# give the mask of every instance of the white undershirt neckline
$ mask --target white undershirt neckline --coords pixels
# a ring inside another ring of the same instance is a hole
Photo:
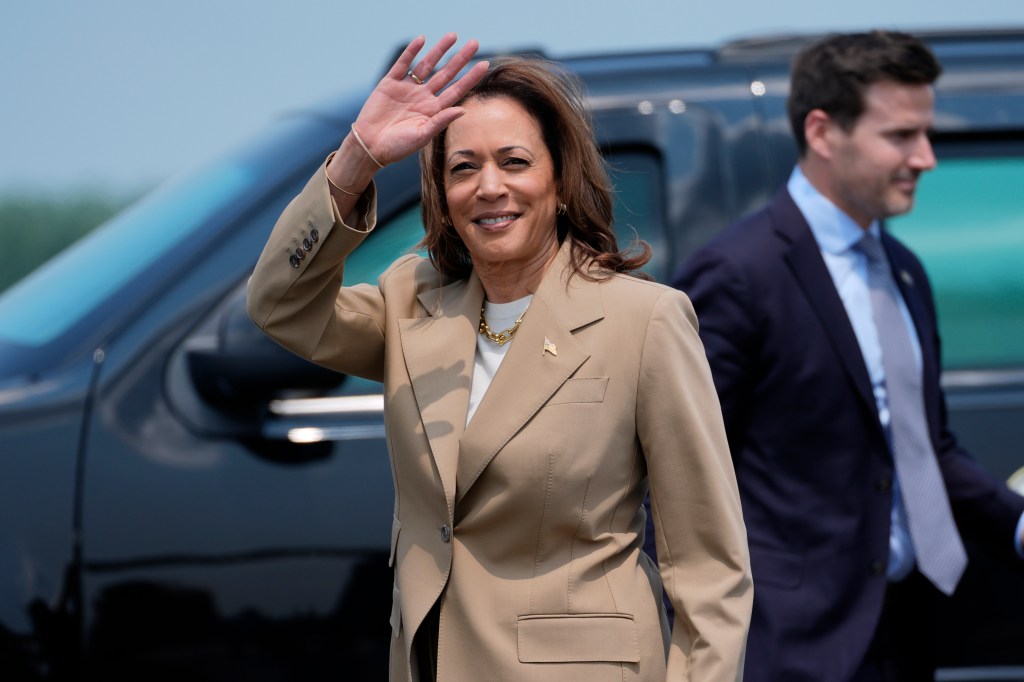
[[[466,424],[468,425],[483,398],[511,344],[515,342],[514,338],[502,346],[478,333],[473,372]],[[484,302],[484,315],[491,330],[497,332],[512,327],[520,316],[524,314],[532,301],[533,295],[529,295],[507,303],[498,303]]]

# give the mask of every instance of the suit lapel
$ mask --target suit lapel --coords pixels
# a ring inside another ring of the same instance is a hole
[[[465,427],[476,346],[476,323],[483,298],[483,290],[479,279],[472,274],[469,279],[421,294],[418,299],[430,313],[429,317],[399,320],[399,326],[403,353],[420,415],[441,480],[450,511],[454,509],[459,442]]]
[[[877,413],[869,376],[857,339],[842,302],[821,255],[819,247],[805,219],[787,192],[783,191],[772,206],[773,221],[777,232],[790,245],[785,257],[786,261],[819,319],[830,342],[857,393],[872,413]]]
[[[463,497],[492,459],[579,367],[590,356],[573,337],[573,331],[604,316],[598,286],[575,276],[567,287],[568,265],[568,244],[564,244],[533,298],[522,324],[463,437],[458,462],[456,502]]]

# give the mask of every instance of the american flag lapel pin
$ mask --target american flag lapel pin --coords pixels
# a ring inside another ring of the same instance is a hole
[[[557,357],[557,348],[555,344],[550,341],[546,336],[544,342],[543,348],[543,352],[548,352],[552,355]]]
[[[900,277],[906,286],[913,286],[914,284],[913,278],[909,272],[905,270],[900,270]]]

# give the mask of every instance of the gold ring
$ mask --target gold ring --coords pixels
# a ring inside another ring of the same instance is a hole
[[[419,85],[423,85],[425,81],[420,78],[410,69],[407,73],[406,76],[412,79],[415,83]]]

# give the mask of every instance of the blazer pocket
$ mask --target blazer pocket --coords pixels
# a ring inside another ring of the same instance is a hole
[[[603,402],[609,380],[609,377],[585,377],[581,378],[569,378],[548,401],[546,406],[569,403],[596,403]]]
[[[519,616],[517,627],[518,651],[519,661],[525,663],[570,662],[639,662],[638,634],[632,615],[612,613],[608,614],[548,614]]]
[[[789,551],[769,547],[753,543],[749,543],[752,576],[755,582],[755,586],[764,584],[787,589],[794,589],[800,586],[802,579],[803,560],[800,555]]]

